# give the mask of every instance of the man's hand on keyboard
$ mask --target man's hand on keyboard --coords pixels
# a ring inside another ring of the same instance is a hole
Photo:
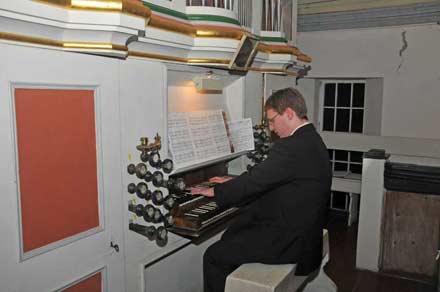
[[[192,195],[202,195],[208,197],[214,197],[214,188],[200,187],[191,187],[190,190]]]
[[[209,179],[209,182],[218,183],[223,183],[232,179],[233,177],[228,176],[224,176],[220,177],[221,176],[215,176],[217,177],[213,177]]]

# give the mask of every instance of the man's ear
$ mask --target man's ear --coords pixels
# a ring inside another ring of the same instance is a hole
[[[285,114],[286,112],[287,116],[290,120],[296,117],[296,113],[295,112],[292,108],[288,107],[285,110]]]

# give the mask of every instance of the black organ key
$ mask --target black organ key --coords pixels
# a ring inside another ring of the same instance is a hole
[[[176,200],[172,195],[168,195],[168,196],[164,198],[163,204],[166,209],[168,210],[172,209],[175,205],[176,204]]]
[[[151,182],[153,179],[153,174],[149,171],[148,170],[143,178],[146,182]]]
[[[143,216],[144,212],[144,206],[140,204],[137,205],[131,204],[128,207],[129,211],[133,212],[134,213],[138,216]]]
[[[164,214],[163,221],[165,226],[168,227],[172,226],[174,224],[174,220],[173,216],[169,213],[168,212],[165,216]]]
[[[137,188],[136,189],[136,184],[132,183],[130,183],[127,187],[127,189],[130,194],[134,194],[136,192]]]
[[[129,164],[127,167],[127,172],[131,175],[135,174],[136,172],[136,166],[133,164]]]
[[[153,205],[149,204],[147,204],[144,209],[144,212],[143,217],[146,222],[152,222],[153,220],[155,209]]]
[[[139,198],[148,200],[150,198],[151,194],[146,183],[141,182],[137,184],[136,189],[136,193]]]
[[[148,162],[149,158],[149,156],[148,152],[144,151],[143,151],[140,156],[141,161],[144,162]]]
[[[136,166],[136,176],[141,179],[143,179],[145,176],[148,170],[147,171],[147,167],[146,164],[142,163],[138,163]]]
[[[168,174],[172,172],[173,168],[173,161],[170,159],[165,159],[162,163],[161,168],[162,166],[163,171]]]
[[[130,223],[129,225],[129,229],[142,235],[147,237],[148,239],[153,240],[156,236],[157,231],[155,227],[153,226],[146,226],[134,223]]]
[[[154,213],[152,220],[153,223],[158,223],[162,221],[163,217],[163,215],[161,211],[157,208],[155,208]]]
[[[163,172],[157,171],[156,170],[153,174],[153,178],[152,180],[153,184],[155,187],[159,187],[163,186],[164,181],[164,177],[162,173]]]
[[[159,152],[155,151],[152,151],[149,155],[148,161],[151,166],[156,168],[160,168],[161,164],[161,161]]]
[[[157,228],[154,226],[148,226],[147,235],[148,239],[151,240],[155,240],[157,237]]]
[[[162,240],[166,240],[167,238],[168,231],[162,226],[161,226],[157,228],[157,239]]]
[[[154,190],[156,191],[153,191],[152,196],[152,200],[155,205],[159,205],[163,204],[164,200],[164,197],[162,191],[158,190]]]
[[[186,185],[183,179],[182,178],[178,178],[174,179],[175,178],[171,178],[166,182],[166,186],[170,193],[182,193],[184,190],[185,192]]]

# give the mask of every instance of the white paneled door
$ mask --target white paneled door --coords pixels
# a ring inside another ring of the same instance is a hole
[[[122,198],[120,146],[118,60],[110,58],[0,43],[0,266],[0,290],[5,292],[98,291],[120,292],[124,290],[122,215]]]

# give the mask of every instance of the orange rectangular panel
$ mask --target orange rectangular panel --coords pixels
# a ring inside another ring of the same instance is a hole
[[[99,225],[97,165],[94,100],[94,90],[28,89],[21,89],[15,89],[15,103],[16,125],[21,204],[23,252],[27,252],[91,229]]]
[[[101,292],[102,290],[102,279],[101,273],[98,273],[62,291],[65,292]]]

